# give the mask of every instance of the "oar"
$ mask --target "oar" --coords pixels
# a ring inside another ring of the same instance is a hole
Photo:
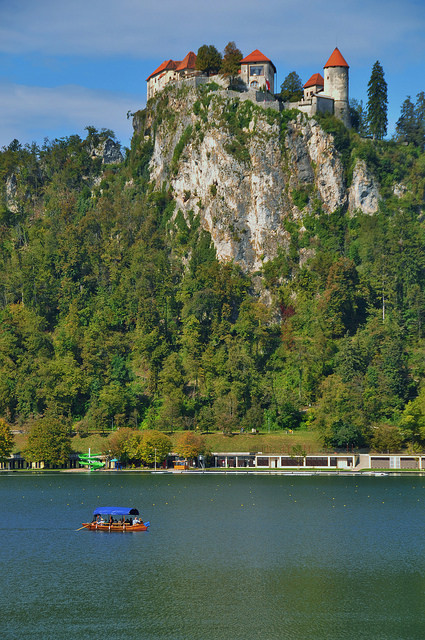
[[[74,531],[78,531],[87,527],[84,526],[82,527],[81,527],[78,529]]]

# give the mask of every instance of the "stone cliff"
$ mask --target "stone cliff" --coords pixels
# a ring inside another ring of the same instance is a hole
[[[297,112],[280,114],[245,101],[227,97],[224,91],[210,91],[203,86],[202,91],[189,88],[168,90],[149,102],[146,111],[135,114],[134,127],[142,142],[151,140],[153,149],[150,165],[150,177],[158,188],[166,187],[172,191],[176,204],[176,213],[180,209],[188,222],[190,212],[199,214],[202,227],[210,232],[219,260],[235,260],[247,271],[254,272],[275,255],[279,247],[287,248],[289,235],[285,228],[285,219],[296,219],[301,228],[303,215],[321,210],[329,213],[339,209],[353,214],[357,209],[370,215],[377,210],[379,198],[378,185],[363,160],[356,163],[350,186],[347,185],[346,172],[332,136],[324,131],[318,122]]]

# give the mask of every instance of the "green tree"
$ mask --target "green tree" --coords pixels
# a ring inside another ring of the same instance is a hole
[[[387,424],[378,424],[372,428],[372,434],[370,440],[370,445],[373,450],[383,454],[385,452],[392,453],[400,451],[404,440],[403,436],[399,429],[395,426]]]
[[[397,140],[402,142],[411,143],[423,150],[425,146],[425,93],[421,92],[417,96],[416,104],[414,105],[409,95],[402,104],[400,117],[396,124],[396,136]]]
[[[281,89],[280,96],[284,102],[296,102],[302,99],[303,95],[303,88],[302,81],[298,74],[294,70],[288,74],[281,85]]]
[[[27,445],[22,453],[25,459],[30,462],[39,462],[43,461],[52,466],[60,466],[68,462],[71,451],[71,443],[69,422],[62,416],[58,416],[53,413],[47,413],[46,415],[36,420],[33,425],[28,437]]]
[[[425,442],[425,387],[422,387],[417,397],[413,400],[408,402],[405,406],[399,423],[400,431],[406,441],[412,444],[417,444]]]
[[[368,135],[367,116],[366,110],[363,104],[363,100],[350,99],[350,119],[352,128],[361,136],[364,136]]]
[[[197,54],[196,63],[196,69],[197,69],[208,75],[212,75],[218,73],[222,65],[222,57],[220,53],[214,45],[202,45],[198,50]]]
[[[326,288],[320,303],[319,307],[323,312],[325,320],[331,331],[332,335],[340,337],[348,331],[354,332],[358,322],[362,315],[361,300],[358,290],[358,286],[359,280],[357,271],[353,261],[347,258],[340,258],[330,267],[327,279]]]
[[[156,463],[160,464],[164,461],[171,450],[172,446],[171,440],[167,435],[156,430],[148,430],[143,432],[137,447],[134,451],[134,458],[142,460],[146,465],[152,465]]]
[[[238,76],[240,68],[240,61],[242,60],[243,56],[242,52],[238,49],[234,41],[230,41],[226,46],[224,50],[224,54],[220,71],[221,75],[229,77],[231,85]]]
[[[346,428],[353,428],[357,434],[361,432],[366,433],[368,421],[364,411],[363,390],[362,378],[357,378],[344,383],[337,374],[332,374],[323,381],[320,388],[321,395],[314,410],[314,421],[313,426],[318,429],[324,444],[336,446],[336,437],[342,442],[342,437],[346,437]]]
[[[335,447],[357,447],[362,445],[364,439],[360,428],[352,424],[339,420],[332,424],[331,435],[327,443]]]
[[[9,458],[13,448],[14,443],[14,439],[9,426],[4,419],[0,418],[0,461],[4,461]]]
[[[367,119],[370,132],[374,138],[383,139],[387,132],[387,112],[388,108],[387,85],[384,76],[384,71],[379,61],[376,61],[372,68],[371,76],[368,85]]]

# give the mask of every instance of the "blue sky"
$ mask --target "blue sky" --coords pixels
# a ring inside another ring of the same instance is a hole
[[[389,105],[389,134],[393,132],[404,99],[425,90],[425,0],[287,0],[216,0],[212,3],[203,0],[60,0],[0,0],[0,147],[8,144],[15,138],[24,143],[74,134],[85,135],[84,126],[112,128],[123,145],[128,146],[132,130],[126,114],[144,107],[146,100],[146,77],[164,60],[170,58],[181,60],[189,50],[196,51],[203,43],[214,44],[221,50],[233,39],[245,55],[257,48],[273,60],[278,70],[277,85],[281,84],[288,73],[295,69],[304,82],[315,72],[323,72],[323,65],[337,45],[350,66],[350,96],[366,102],[368,82],[372,66],[377,59],[382,63],[388,85]]]

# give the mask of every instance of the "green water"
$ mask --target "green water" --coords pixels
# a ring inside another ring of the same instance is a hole
[[[425,638],[425,562],[423,541],[425,528],[425,478],[413,477],[300,477],[278,476],[106,474],[98,474],[0,475],[1,538],[0,571],[2,586],[0,600],[1,638],[85,638],[89,636],[119,638],[144,638],[153,640],[242,639],[340,640],[349,639],[413,640]],[[110,533],[76,531],[98,505],[136,506],[152,525],[148,533]]]

